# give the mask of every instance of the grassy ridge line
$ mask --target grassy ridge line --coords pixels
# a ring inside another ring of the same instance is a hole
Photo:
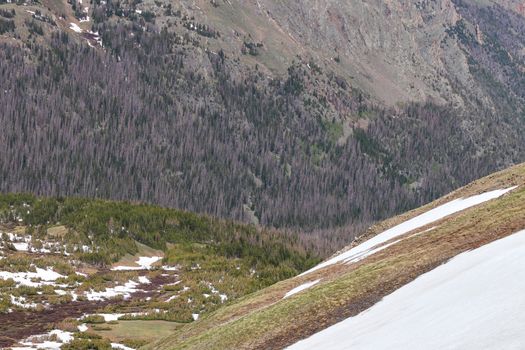
[[[284,293],[298,284],[296,280],[304,281],[318,278],[322,275],[309,275],[307,279],[296,279],[284,281],[244,298],[236,303],[220,310],[199,322],[184,327],[171,336],[151,345],[145,349],[236,349],[281,348],[368,308],[380,299],[424,273],[462,252],[475,248],[525,228],[525,165],[520,165],[479,180],[433,203],[382,223],[374,228],[378,231],[395,225],[450,200],[498,188],[522,185],[519,189],[504,197],[467,210],[435,223],[439,226],[430,232],[409,238],[350,267],[335,267],[322,271],[323,281],[318,285],[292,298],[280,301]]]

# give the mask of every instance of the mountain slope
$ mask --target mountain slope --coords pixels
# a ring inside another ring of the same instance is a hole
[[[246,297],[234,304],[230,305],[154,344],[151,348],[166,349],[189,348],[244,349],[282,348],[291,345],[339,322],[357,315],[373,306],[379,308],[398,292],[414,283],[420,283],[418,277],[428,272],[432,274],[440,266],[456,256],[461,262],[463,253],[478,248],[491,250],[491,243],[519,232],[525,228],[525,165],[520,165],[474,182],[428,205],[388,220],[371,228],[362,238],[346,251],[336,255],[335,259],[342,254],[345,258],[331,264],[323,263],[320,267]],[[381,240],[363,255],[347,253],[367,245],[368,240],[396,230],[399,236],[390,235],[391,239]],[[431,219],[425,213],[441,212],[452,204],[463,202],[478,203],[468,208],[455,205],[458,212],[448,211],[449,215],[441,218],[438,214]],[[303,290],[283,299],[287,293],[301,286]],[[352,330],[345,329],[348,341],[352,339]],[[405,225],[412,220],[418,220],[421,225]],[[368,312],[358,316],[355,320],[365,319]],[[322,337],[323,332],[311,338]],[[504,240],[494,245],[506,244]],[[378,332],[389,329],[377,328]],[[313,284],[307,289],[305,283]],[[482,297],[484,291],[478,291]],[[405,320],[410,320],[408,313]],[[385,327],[393,326],[387,323]]]
[[[44,195],[77,195],[143,201],[271,226],[316,229],[347,227],[345,234],[335,236],[332,230],[318,233],[329,249],[349,243],[355,233],[377,221],[418,206],[479,177],[524,160],[523,77],[523,17],[509,7],[468,1],[333,2],[311,1],[142,1],[97,2],[82,5],[77,1],[29,1],[26,6],[1,2],[0,67],[0,121],[6,132],[1,134],[0,190],[4,192],[27,191]]]
[[[523,267],[525,244],[525,230],[514,234],[476,249],[459,255],[443,265],[425,274],[386,297],[380,302],[365,312],[341,322],[324,330],[305,340],[295,344],[287,349],[396,349],[493,348],[519,348],[523,341],[521,325],[525,322],[522,310],[525,305],[521,293],[525,287],[524,283],[525,271]]]

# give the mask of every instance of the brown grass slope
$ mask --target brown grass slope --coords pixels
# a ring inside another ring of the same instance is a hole
[[[432,208],[454,199],[473,195],[496,189],[520,186],[515,190],[499,198],[452,215],[430,225],[407,233],[406,239],[359,262],[349,265],[334,265],[303,276],[284,281],[246,297],[231,305],[221,309],[199,321],[183,327],[170,336],[160,340],[145,349],[275,349],[282,348],[366,309],[397,289],[461,253],[481,246],[514,233],[525,228],[525,163],[476,181],[430,204],[385,221],[369,229],[364,238],[368,238]],[[320,284],[284,300],[283,295],[293,287],[322,277]],[[417,235],[413,235],[435,226],[433,230]]]

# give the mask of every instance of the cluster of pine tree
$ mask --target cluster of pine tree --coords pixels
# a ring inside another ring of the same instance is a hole
[[[93,28],[103,37],[104,49],[94,49],[64,33],[54,32],[46,44],[30,43],[25,47],[2,43],[0,47],[0,126],[0,190],[4,192],[26,191],[47,195],[68,195],[144,201],[243,221],[254,220],[269,226],[321,229],[351,224],[354,228],[347,238],[372,222],[419,205],[471,180],[506,165],[523,160],[523,119],[507,115],[466,113],[432,103],[407,105],[393,109],[376,107],[342,79],[327,72],[312,72],[297,64],[291,66],[286,76],[270,78],[255,69],[240,66],[236,59],[179,41],[165,30],[151,30],[126,21],[107,22],[107,13],[95,7],[99,18]],[[367,128],[353,127],[346,136],[343,126],[358,119],[369,120]],[[332,116],[343,110],[351,119]],[[336,239],[320,233],[321,240]],[[329,94],[317,93],[324,88]]]

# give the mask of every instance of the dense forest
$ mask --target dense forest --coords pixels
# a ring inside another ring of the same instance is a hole
[[[67,232],[61,237],[62,243],[70,254],[76,253],[79,260],[98,266],[109,266],[127,254],[137,254],[137,242],[162,251],[176,250],[178,254],[173,257],[177,263],[187,262],[183,258],[190,251],[195,252],[197,243],[206,252],[205,256],[219,256],[228,259],[244,259],[248,266],[262,270],[270,265],[275,275],[272,279],[273,284],[276,278],[290,277],[316,263],[319,259],[313,246],[292,232],[280,232],[273,230],[259,229],[252,225],[246,225],[182,211],[149,205],[138,205],[125,202],[120,202],[71,197],[65,198],[41,198],[25,194],[0,195],[0,225],[7,227],[18,225],[25,225],[25,232],[35,238],[49,238],[48,229],[60,225],[64,226]]]
[[[92,32],[100,36],[104,47],[93,48],[91,44],[40,21],[24,45],[0,42],[0,191],[5,192],[30,192],[43,195],[72,195],[140,201],[272,226],[320,230],[352,224],[345,232],[346,240],[370,223],[424,203],[450,190],[501,167],[524,160],[522,101],[520,96],[505,94],[509,87],[518,86],[519,75],[506,86],[483,77],[486,88],[494,92],[495,111],[482,111],[473,97],[468,110],[429,103],[412,103],[391,108],[383,107],[335,73],[318,68],[311,61],[298,57],[285,76],[268,76],[256,68],[242,66],[236,57],[208,50],[192,37],[171,35],[165,27],[156,26],[154,16],[125,16],[114,1],[96,2]],[[477,63],[471,63],[474,70],[485,57],[499,67],[503,64],[476,46]],[[2,24],[2,31],[12,31],[12,24]],[[201,27],[198,37],[208,34],[209,28]],[[461,35],[461,28],[454,28],[449,35]],[[466,37],[465,50],[471,45]],[[7,17],[0,23],[10,23]]]

